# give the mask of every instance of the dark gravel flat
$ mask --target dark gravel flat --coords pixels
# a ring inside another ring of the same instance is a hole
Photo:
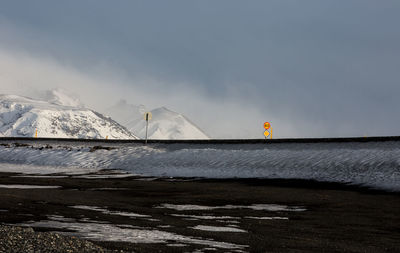
[[[8,226],[0,225],[0,252],[11,252],[9,253],[21,252],[28,253],[41,252],[45,253],[49,252],[66,252],[70,253],[85,252],[97,252],[101,253],[110,252],[118,252],[105,249],[86,240],[71,236],[59,235],[61,234],[46,232],[36,232],[31,228],[24,228],[12,226]]]
[[[57,189],[16,189],[0,188],[0,224],[37,224],[44,221],[56,221],[63,218],[85,225],[95,221],[104,224],[105,232],[112,226],[124,226],[121,231],[126,231],[130,228],[142,231],[157,231],[214,242],[222,242],[245,246],[235,252],[250,252],[400,252],[400,193],[393,193],[346,185],[299,180],[207,180],[179,181],[164,179],[124,178],[114,179],[50,178],[18,177],[4,173],[0,175],[0,184],[25,184],[62,186]],[[144,243],[152,235],[147,235],[139,240],[105,240],[90,238],[89,242],[75,237],[83,238],[88,235],[68,227],[58,228],[42,226],[33,227],[36,232],[57,231],[70,236],[63,236],[50,233],[34,233],[31,229],[1,227],[0,252],[73,252],[104,252],[104,250],[123,250],[127,252],[192,252],[197,250],[201,252],[234,252],[235,250],[196,243],[175,241]],[[305,211],[269,210],[257,210],[246,208],[227,208],[227,206],[251,206],[255,204],[271,204],[305,208]],[[212,206],[217,208],[205,210],[177,210],[166,208],[160,208],[163,204]],[[244,232],[228,232],[197,230],[195,226],[229,227],[244,230]],[[109,212],[71,208],[77,205],[105,208]],[[148,216],[138,217],[131,217],[118,214],[117,212],[133,213]],[[220,219],[200,219],[195,216],[214,216]],[[266,219],[265,217],[281,217],[286,219]],[[264,217],[263,219],[254,219],[254,217]]]

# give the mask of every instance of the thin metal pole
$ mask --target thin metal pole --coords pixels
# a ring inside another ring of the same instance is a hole
[[[146,114],[146,133],[145,144],[147,144],[148,132],[148,117]]]

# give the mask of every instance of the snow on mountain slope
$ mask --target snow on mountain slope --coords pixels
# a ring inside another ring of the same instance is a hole
[[[137,137],[113,120],[89,109],[70,106],[66,106],[14,95],[0,95],[0,135],[12,137],[33,137],[37,128],[38,133],[38,137],[80,138],[106,138],[106,136],[111,139],[137,139]]]
[[[184,116],[178,113],[172,111],[164,107],[151,110],[152,118],[149,122],[148,135],[149,139],[209,139],[209,137],[193,123],[188,119]],[[145,139],[146,123],[142,114],[140,118],[133,120],[126,124],[126,127],[132,132]]]
[[[46,93],[44,99],[45,100],[51,103],[65,106],[80,107],[84,107],[84,105],[76,95],[66,90],[60,88],[56,88],[58,89],[48,90]]]
[[[163,107],[152,110],[152,119],[149,123],[149,133],[148,135],[150,139],[209,139],[209,137],[192,122],[186,117],[181,114],[172,111],[164,107]],[[106,114],[111,116],[114,119],[141,138],[145,138],[145,131],[146,123],[144,119],[144,114],[146,111],[145,105],[135,105],[127,103],[125,100],[120,100],[118,103],[106,110]]]

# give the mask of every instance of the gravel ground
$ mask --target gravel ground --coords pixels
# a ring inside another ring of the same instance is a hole
[[[70,253],[79,252],[122,252],[120,251],[111,251],[98,246],[88,241],[71,236],[66,236],[55,233],[47,232],[36,232],[31,228],[26,228],[0,225],[0,252],[22,252],[26,253],[35,252],[66,252]]]
[[[0,173],[0,185],[8,185],[61,186],[53,189],[0,188],[0,224],[24,225],[34,227],[36,232],[29,228],[9,227],[0,227],[0,252],[111,252],[164,252],[168,253],[185,252],[236,252],[233,248],[216,247],[212,245],[223,243],[239,245],[242,252],[358,252],[362,253],[393,252],[400,252],[400,193],[374,190],[359,186],[304,180],[234,179],[224,180],[193,180],[138,178],[99,178],[49,177],[21,177],[16,174]],[[304,208],[304,211],[264,210],[249,208],[233,208],[229,206],[253,206],[256,205],[279,205]],[[198,227],[239,229],[247,232],[234,232],[199,230]],[[191,208],[185,210],[173,208],[181,205]],[[189,209],[197,206],[213,208],[209,209]],[[91,229],[80,229],[76,226],[85,226]],[[48,231],[60,231],[59,235]],[[207,245],[198,241],[207,241]],[[88,208],[74,208],[81,206]],[[279,217],[284,219],[273,219]]]

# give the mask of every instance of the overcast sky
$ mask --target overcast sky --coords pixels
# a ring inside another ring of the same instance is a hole
[[[223,138],[263,138],[263,121],[270,121],[276,137],[302,137],[400,135],[400,1],[340,0],[325,1],[317,0],[236,1],[232,0],[192,1],[121,1],[80,1],[18,1],[0,1],[0,93],[33,94],[41,90],[62,87],[77,93],[86,105],[100,112],[122,98],[133,104],[144,104],[151,109],[162,105],[186,115],[212,137]]]

